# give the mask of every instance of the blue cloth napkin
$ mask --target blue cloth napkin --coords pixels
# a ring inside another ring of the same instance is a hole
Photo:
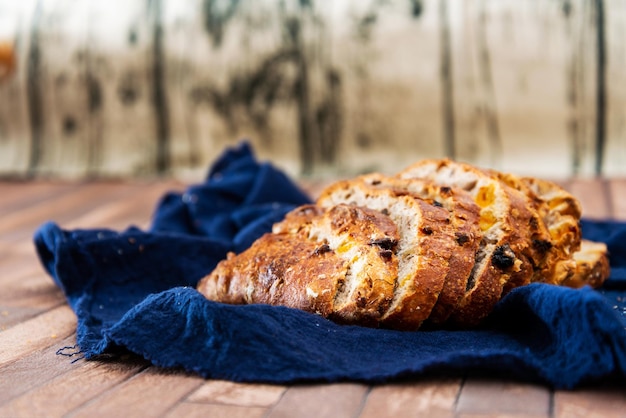
[[[337,325],[318,316],[289,308],[258,305],[232,306],[208,301],[193,288],[199,279],[209,272],[230,251],[241,252],[293,207],[310,201],[285,175],[270,165],[257,162],[250,147],[245,143],[227,151],[213,165],[205,182],[188,188],[184,193],[168,193],[157,205],[151,228],[147,232],[133,227],[121,232],[102,229],[64,230],[52,222],[43,225],[35,232],[34,243],[42,264],[65,294],[77,317],[77,342],[85,358],[94,359],[125,349],[140,355],[160,367],[181,367],[209,378],[276,383],[355,381],[375,383],[434,374],[464,373],[468,371],[489,371],[519,379],[539,381],[557,388],[568,388],[602,379],[626,380],[626,223],[584,221],[583,232],[587,238],[607,242],[611,251],[612,277],[600,291],[585,288],[578,290],[535,284],[513,290],[502,300],[482,327],[468,331],[437,330],[406,332]]]

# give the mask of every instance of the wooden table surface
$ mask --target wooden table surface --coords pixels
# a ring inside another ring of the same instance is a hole
[[[585,387],[572,391],[555,391],[543,386],[475,375],[448,377],[432,376],[401,383],[371,386],[351,383],[316,385],[281,386],[246,384],[207,380],[183,372],[159,369],[133,356],[117,361],[87,361],[55,354],[60,348],[75,345],[75,317],[62,295],[38,263],[32,243],[34,229],[47,220],[54,220],[66,229],[81,227],[107,227],[121,230],[130,225],[147,226],[154,204],[164,191],[185,188],[182,184],[171,181],[62,183],[46,181],[31,182],[0,182],[0,417],[112,416],[227,417],[382,417],[386,416],[469,417],[626,417],[626,388],[608,384]],[[626,180],[574,180],[563,184],[582,200],[587,217],[626,219]]]

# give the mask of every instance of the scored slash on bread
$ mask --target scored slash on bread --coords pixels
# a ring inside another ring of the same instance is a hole
[[[468,327],[476,325],[490,313],[501,297],[514,288],[535,282],[574,287],[600,287],[610,273],[606,245],[581,239],[580,219],[582,207],[573,196],[554,183],[533,178],[519,177],[445,159],[420,161],[392,177],[375,173],[337,182],[323,190],[316,203],[296,208],[239,256],[231,253],[198,283],[198,290],[210,300],[237,304],[262,303],[287,306],[315,313],[342,323],[416,331],[424,322],[430,326]]]

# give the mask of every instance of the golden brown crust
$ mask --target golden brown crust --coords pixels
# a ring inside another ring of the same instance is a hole
[[[546,256],[546,250],[551,247],[549,235],[538,213],[525,195],[505,184],[503,187],[509,200],[510,210],[506,217],[506,225],[510,225],[512,229],[507,231],[510,236],[506,238],[512,250],[522,262],[518,270],[511,271],[511,276],[503,285],[503,294],[508,293],[511,289],[531,283],[537,267],[544,263]]]
[[[207,298],[227,303],[263,303],[288,306],[316,313],[343,323],[358,323],[364,325],[376,326],[392,300],[397,276],[397,258],[394,251],[399,239],[396,226],[388,217],[369,209],[338,204],[326,211],[320,207],[306,204],[290,212],[283,221],[274,225],[272,234],[266,234],[254,243],[251,248],[239,255],[230,254],[228,258],[220,263],[212,273],[201,281],[198,288]]]
[[[466,293],[467,284],[474,265],[475,258],[482,236],[478,223],[480,209],[472,199],[463,191],[456,188],[442,187],[417,179],[404,179],[387,177],[377,173],[361,176],[362,180],[373,187],[393,190],[396,194],[409,193],[413,195],[433,202],[448,210],[456,245],[453,250],[448,261],[449,267],[441,293],[428,319],[429,323],[440,324],[447,320]]]
[[[349,275],[353,276],[354,283],[345,296],[338,295],[335,300],[335,309],[331,317],[340,322],[376,325],[392,301],[398,272],[398,261],[395,252],[399,239],[397,227],[388,217],[367,208],[344,205],[337,205],[327,210],[321,221],[321,225],[314,225],[309,234],[314,234],[321,229],[328,229],[333,236],[339,238],[335,244],[332,240],[327,241],[330,248],[345,259],[350,269]],[[317,241],[321,241],[318,235]]]
[[[310,204],[306,204],[298,207],[287,213],[283,220],[273,225],[272,232],[277,234],[284,233],[289,233],[293,234],[302,233],[307,235],[312,222],[316,218],[318,218],[324,214],[325,210],[316,205]]]
[[[580,250],[573,254],[573,259],[576,264],[575,272],[560,284],[568,287],[579,288],[588,285],[594,288],[600,287],[609,276],[610,272],[609,261],[607,255],[607,246],[603,243],[594,242],[587,240],[582,240]]]
[[[473,272],[466,294],[451,317],[451,321],[458,325],[474,324],[489,314],[500,298],[509,280],[516,285],[529,283],[532,275],[532,265],[527,255],[529,246],[528,233],[531,216],[520,193],[507,186],[483,170],[466,164],[444,159],[442,160],[423,160],[412,165],[398,174],[401,179],[421,178],[440,186],[456,187],[467,192],[480,208],[479,224],[483,237],[476,259],[476,267]]]
[[[529,237],[533,253],[529,255],[534,259],[534,267],[533,282],[544,282],[552,284],[558,284],[575,271],[575,264],[571,259],[572,255],[580,246],[581,233],[579,224],[580,214],[580,206],[571,195],[554,183],[532,178],[520,178],[511,174],[492,171],[493,175],[520,192],[527,198],[526,206],[533,210],[534,222],[538,222],[540,229]]]
[[[420,261],[419,266],[413,277],[408,279],[410,283],[399,303],[385,314],[382,319],[382,324],[387,327],[403,330],[418,329],[424,320],[428,319],[438,299],[444,284],[449,268],[448,262],[454,243],[454,235],[450,234],[447,211],[419,199],[404,196],[399,198],[414,202],[421,208],[422,225],[415,252]]]
[[[493,263],[493,257],[489,256],[493,254],[494,250],[486,248],[484,254],[488,254],[485,259],[477,259],[475,265],[476,270],[471,274],[475,278],[475,282],[472,286],[468,286],[468,290],[458,303],[451,315],[447,323],[453,326],[463,328],[478,325],[492,310],[501,297],[503,289],[502,282],[504,273],[499,269],[495,267]]]
[[[319,251],[321,244],[301,239],[298,235],[286,234],[265,234],[247,250],[236,256],[231,253],[227,259],[220,262],[214,271],[199,282],[198,289],[207,299],[232,304],[243,304],[260,303],[287,306],[327,316],[333,312],[334,300],[339,284],[344,281],[347,271],[347,264],[332,251]]]
[[[448,211],[416,197],[398,193],[388,189],[378,189],[358,179],[337,182],[324,190],[316,202],[324,208],[342,203],[368,207],[385,213],[398,225],[400,240],[398,248],[399,275],[395,294],[390,308],[382,317],[382,326],[398,329],[418,329],[422,322],[428,318],[440,294],[449,268],[448,261],[454,242],[454,236],[450,228]]]
[[[554,255],[546,264],[544,275],[538,281],[554,284],[560,284],[567,280],[569,276],[576,274],[576,264],[571,256],[580,249],[582,236],[580,224],[581,212],[580,203],[569,193],[555,183],[539,179],[526,177],[521,180],[540,203],[540,212],[550,234],[553,245],[551,251]]]

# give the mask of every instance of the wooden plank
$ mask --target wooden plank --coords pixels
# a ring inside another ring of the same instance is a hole
[[[93,88],[99,92],[99,100],[92,113],[94,125],[90,140],[95,148],[96,165],[95,174],[115,177],[154,173],[156,169],[157,114],[154,107],[153,98],[154,78],[152,45],[155,27],[151,25],[150,5],[155,2],[145,2],[134,0],[125,2],[123,8],[113,2],[91,2],[88,17],[90,21],[88,49],[89,74]]]
[[[308,163],[317,176],[377,170],[392,171],[422,157],[444,156],[444,138],[455,144],[457,157],[471,162],[542,175],[592,174],[604,131],[605,174],[625,174],[626,98],[625,76],[626,48],[622,40],[626,16],[620,0],[552,2],[544,0],[459,2],[428,0],[410,3],[345,1],[340,4],[295,1],[233,2],[224,7],[198,0],[183,3],[174,0],[126,1],[123,8],[104,2],[90,3],[77,0],[26,1],[1,3],[0,38],[16,46],[17,70],[0,84],[0,174],[25,174],[29,162],[44,174],[128,176],[156,172],[159,152],[164,153],[178,173],[197,173],[227,145],[249,137],[264,158],[269,157],[295,175]]]
[[[20,211],[32,206],[39,204],[55,196],[59,196],[70,192],[76,188],[76,184],[68,183],[38,181],[36,182],[14,181],[10,182],[6,181],[0,183],[0,196],[4,196],[0,201],[0,216],[16,211]]]
[[[64,223],[63,227],[68,229],[104,227],[119,230],[124,229],[132,224],[143,228],[147,227],[151,221],[151,217],[160,199],[166,192],[180,190],[182,187],[179,182],[170,180],[153,183],[138,184],[122,199],[114,199],[90,210],[68,222]]]
[[[611,209],[609,199],[610,199],[606,180],[600,179],[577,178],[572,180],[569,184],[569,190],[574,196],[580,200],[582,207],[584,217],[596,219],[605,219],[611,217]]]
[[[76,324],[76,319],[74,314],[67,305],[62,305],[38,316],[1,332],[0,333],[0,368],[31,353],[53,345],[72,334],[75,330]]]
[[[360,384],[341,383],[337,384],[293,386],[289,388],[268,415],[268,418],[276,418],[297,416],[302,418],[309,417],[322,418],[327,417],[337,418],[357,416],[361,409],[367,395],[368,387]]]
[[[623,70],[626,65],[626,44],[622,41],[626,27],[626,11],[621,0],[603,0],[604,5],[605,35],[607,60],[605,76],[607,85],[606,98],[606,140],[603,173],[604,177],[624,176],[626,172],[624,161],[626,161],[626,115],[626,75]]]
[[[96,417],[131,416],[154,417],[162,416],[190,393],[201,385],[203,381],[200,377],[193,376],[176,370],[163,370],[151,367],[137,375],[97,397],[92,401],[72,411],[72,417]]]
[[[132,183],[120,187],[128,192],[120,191],[120,195],[115,195],[114,190],[112,195],[104,194],[97,199],[85,198],[90,203],[80,204],[80,197],[71,198],[78,200],[77,207],[58,214],[49,214],[50,218],[59,224],[64,229],[103,227],[118,230],[123,230],[132,225],[144,228],[149,226],[153,212],[159,200],[167,191],[181,189],[180,183],[176,181],[166,181],[152,184],[144,183]],[[34,226],[26,226],[14,232],[0,235],[0,249],[15,254],[31,254],[33,246],[31,236],[38,222],[37,218],[47,213],[43,210],[35,208],[24,215],[36,218],[30,221]],[[100,183],[90,183],[81,187],[85,189],[96,189],[100,187]],[[83,191],[76,191],[77,195]],[[93,191],[88,194],[98,193]]]
[[[32,243],[29,252],[24,254],[18,254],[11,248],[4,252],[9,255],[0,261],[0,287],[2,291],[0,295],[0,332],[64,303],[65,299],[60,291],[53,283],[51,279],[47,276],[32,250]]]
[[[468,378],[464,383],[461,389],[456,408],[456,416],[463,417],[486,416],[484,417],[506,416],[533,417],[550,417],[551,391],[547,388],[542,386],[520,383],[472,378]]]
[[[17,212],[10,213],[0,218],[0,233],[2,233],[2,241],[7,241],[25,236],[30,236],[34,226],[53,219],[61,223],[72,219],[112,199],[118,199],[130,193],[136,187],[122,183],[99,183],[95,184],[85,184],[72,193],[59,196]]]
[[[5,280],[14,279],[19,279],[41,272],[42,269],[35,257],[37,257],[32,252],[25,254],[17,254],[9,251],[7,258],[0,258],[0,284],[5,283]]]
[[[626,179],[622,178],[616,179],[610,179],[608,185],[608,189],[610,194],[611,214],[614,219],[623,221],[626,220]]]
[[[387,416],[426,416],[435,418],[442,417],[455,417],[455,405],[461,386],[461,379],[431,379],[414,383],[390,384],[372,387],[359,418],[375,418]]]
[[[626,393],[623,386],[612,386],[600,384],[598,387],[590,388],[585,388],[572,391],[556,391],[554,394],[554,418],[613,418],[624,417],[626,412]]]
[[[172,410],[168,412],[165,416],[169,418],[205,418],[209,417],[214,418],[261,418],[266,416],[267,412],[267,408],[259,407],[248,407],[229,405],[200,404],[184,402],[175,406]]]
[[[246,384],[217,380],[213,380],[205,383],[187,398],[188,402],[225,404],[231,405],[248,406],[269,407],[275,404],[281,397],[286,390],[286,386],[255,384]]]
[[[27,306],[16,306],[12,304],[9,305],[0,303],[0,332],[7,330],[49,310],[60,306],[65,303],[65,299],[60,294],[58,297],[47,300],[40,306],[35,305]]]
[[[32,135],[30,123],[28,97],[28,85],[29,75],[27,70],[30,54],[29,48],[33,24],[32,23],[33,12],[36,4],[36,0],[27,0],[18,2],[1,2],[0,7],[0,38],[11,45],[15,59],[15,67],[13,72],[0,80],[0,176],[13,177],[23,175],[27,170]]]
[[[76,368],[81,366],[76,362],[72,362],[73,359],[56,355],[56,352],[61,348],[67,346],[73,346],[75,343],[75,335],[59,340],[52,346],[36,351],[17,360],[1,368],[0,371],[3,377],[0,381],[0,405],[6,404],[10,400],[24,394],[56,377]],[[10,414],[4,414],[0,411],[0,416],[7,416]],[[37,373],[32,372],[37,369]]]
[[[33,18],[37,22],[32,34],[30,49],[31,57],[31,69],[37,73],[29,79],[29,102],[33,127],[32,145],[30,151],[29,174],[45,176],[52,174],[59,176],[85,176],[88,172],[87,145],[89,98],[89,91],[83,58],[86,46],[89,21],[86,17],[89,4],[78,0],[53,0],[38,3]]]
[[[0,404],[0,416],[23,417],[43,416],[48,417],[65,417],[75,409],[121,384],[146,366],[146,362],[135,359],[118,359],[114,361],[88,361],[80,360],[72,364],[69,359],[62,361],[58,359],[54,369],[63,368],[63,373],[59,373],[56,377],[49,379],[52,367],[48,365],[44,370],[33,373],[34,367],[26,369],[24,378],[35,385],[27,392],[4,404]],[[33,383],[42,374],[42,381]]]
[[[7,276],[0,281],[3,291],[0,297],[0,330],[5,330],[37,315],[67,302],[62,292],[44,272],[40,266],[40,271],[33,275],[29,275],[22,277]]]

